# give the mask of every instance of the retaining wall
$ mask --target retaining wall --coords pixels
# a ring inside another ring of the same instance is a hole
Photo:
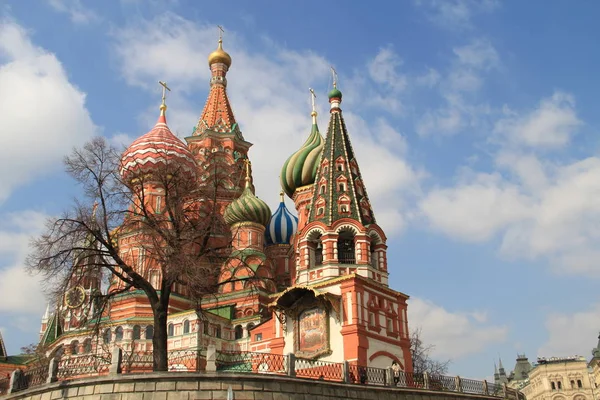
[[[165,372],[133,375],[104,376],[63,381],[46,384],[20,392],[1,397],[2,400],[48,400],[63,399],[102,400],[184,400],[207,399],[228,399],[228,390],[231,386],[234,400],[314,400],[351,399],[386,400],[398,399],[407,400],[498,400],[498,397],[475,395],[462,393],[433,391],[417,389],[369,386],[314,380],[309,380],[264,374],[256,374],[212,373],[208,372],[196,373]]]

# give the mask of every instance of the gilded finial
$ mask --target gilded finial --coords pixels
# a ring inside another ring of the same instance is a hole
[[[161,117],[165,117],[165,112],[167,108],[166,103],[166,90],[171,91],[171,89],[167,86],[166,82],[160,81],[159,82],[159,83],[162,87],[162,100],[160,108],[161,112],[160,115]]]
[[[245,186],[247,188],[253,190],[253,188],[251,182],[251,176],[250,169],[251,163],[249,159],[247,158],[246,158],[242,161],[244,162],[246,167]]]
[[[231,65],[231,57],[228,53],[224,51],[222,46],[224,29],[221,25],[218,25],[219,33],[218,48],[210,54],[208,59],[209,63],[209,66],[215,63],[220,63],[225,64],[229,68]]]
[[[280,196],[280,202],[282,202],[283,204],[284,200],[284,192],[283,190],[279,192]]]
[[[311,88],[309,88],[311,95],[312,110],[311,115],[313,120],[313,124],[316,124],[316,119],[317,115],[316,108],[316,95],[313,89]]]
[[[333,87],[336,88],[337,88],[337,73],[333,66],[329,67],[331,68],[333,80]]]

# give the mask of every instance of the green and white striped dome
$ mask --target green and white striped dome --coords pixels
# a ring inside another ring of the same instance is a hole
[[[231,226],[244,222],[251,222],[260,224],[264,226],[268,224],[271,217],[271,211],[268,205],[254,194],[254,189],[249,178],[246,178],[246,187],[240,196],[230,204],[226,208],[223,216],[226,223]]]
[[[324,140],[319,132],[316,120],[316,113],[313,111],[313,123],[310,135],[300,149],[290,156],[284,164],[282,168],[280,177],[281,185],[286,194],[291,198],[297,188],[313,184],[315,180],[321,153],[324,146]]]

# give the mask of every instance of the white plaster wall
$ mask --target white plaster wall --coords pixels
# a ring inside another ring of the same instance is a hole
[[[377,340],[373,338],[369,338],[369,347],[367,353],[367,360],[369,360],[372,355],[380,351],[385,351],[394,354],[401,361],[403,366],[406,365],[403,354],[400,347],[394,347],[389,343]],[[386,356],[379,356],[371,361],[367,361],[369,366],[379,368],[386,368],[391,366],[392,359]]]

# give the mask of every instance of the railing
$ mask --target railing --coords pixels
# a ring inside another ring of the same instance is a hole
[[[295,375],[296,377],[317,379],[333,381],[344,381],[343,367],[343,363],[338,363],[316,360],[312,360],[300,358],[295,358]]]
[[[412,373],[401,371],[395,371],[391,368],[378,368],[353,364],[346,362],[339,363],[312,359],[299,358],[292,354],[284,355],[268,353],[235,351],[237,352],[217,351],[212,345],[207,349],[184,349],[167,351],[168,371],[188,371],[192,372],[209,371],[260,374],[270,374],[300,378],[343,383],[387,387],[399,387],[419,390],[444,391],[473,394],[516,400],[524,399],[523,395],[517,390],[509,388],[505,385],[442,375],[430,375],[426,373]],[[15,392],[37,386],[47,382],[108,374],[138,374],[153,371],[153,356],[151,352],[122,351],[117,349],[110,356],[108,353],[67,356],[51,360],[49,366],[40,362],[24,371],[18,370],[13,373],[13,379],[0,378],[0,394]]]
[[[268,353],[246,352],[217,352],[216,359],[216,370],[226,372],[240,372],[263,373],[286,375],[286,356]]]
[[[367,367],[350,364],[348,370],[348,379],[350,383],[355,383],[384,386],[387,384],[387,370],[379,368],[371,367]]]
[[[205,365],[205,356],[202,349],[191,348],[193,349],[185,349],[169,350],[167,354],[167,365],[169,371],[184,371],[195,372],[203,370]],[[146,351],[123,351],[122,362],[122,374],[147,373],[153,371],[153,353]]]
[[[26,387],[37,386],[47,382],[48,374],[48,366],[44,363],[40,363],[36,365],[25,370],[23,374],[24,378],[24,384],[26,384]]]
[[[88,354],[61,358],[58,363],[58,367],[57,378],[60,380],[72,379],[82,376],[102,375],[107,374],[111,363],[111,357],[110,353],[103,353],[99,354]]]

